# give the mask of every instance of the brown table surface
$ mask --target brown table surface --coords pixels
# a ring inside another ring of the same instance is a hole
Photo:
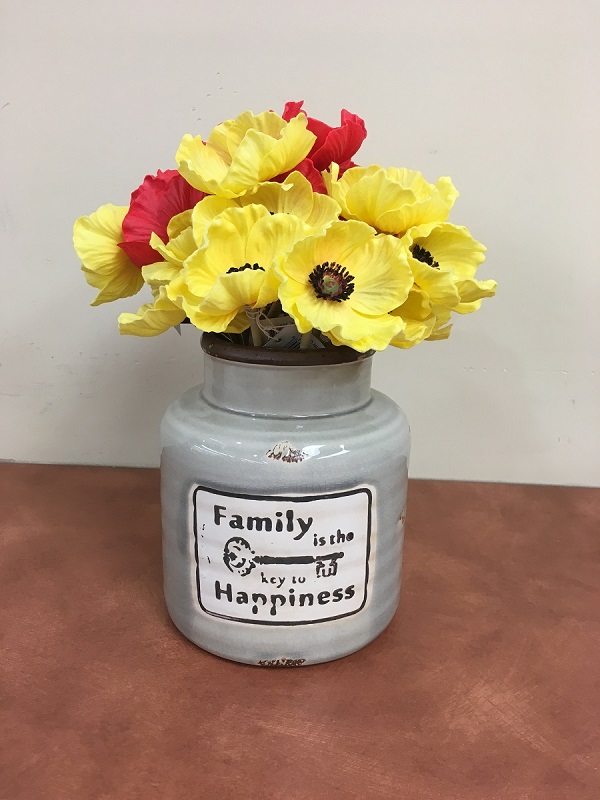
[[[389,628],[367,648],[338,662],[304,668],[276,670],[240,665],[207,654],[184,639],[170,622],[162,599],[158,471],[140,469],[0,464],[0,596],[1,638],[0,796],[1,800],[142,799],[322,800],[398,798],[402,800],[598,800],[600,796],[600,489],[425,481],[411,481],[401,606]]]

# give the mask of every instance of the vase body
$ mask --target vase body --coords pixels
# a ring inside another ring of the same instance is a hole
[[[342,363],[322,363],[313,354],[287,354],[280,364],[272,353],[270,363],[252,363],[253,354],[238,356],[243,348],[209,347],[216,337],[204,334],[204,385],[187,391],[167,408],[161,427],[161,488],[165,598],[170,615],[180,632],[203,649],[232,660],[264,666],[299,666],[331,660],[352,653],[369,643],[388,625],[398,605],[410,438],[408,421],[394,402],[370,387],[371,358],[353,354],[345,362],[338,347],[333,357]]]

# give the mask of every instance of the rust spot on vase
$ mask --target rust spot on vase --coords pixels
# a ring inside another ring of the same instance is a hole
[[[275,460],[280,460],[289,463],[294,463],[302,461],[309,456],[304,450],[295,448],[287,441],[283,441],[278,443],[268,450],[266,454],[268,458]]]

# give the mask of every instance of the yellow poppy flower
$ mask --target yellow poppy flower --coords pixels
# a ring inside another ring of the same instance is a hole
[[[271,213],[262,205],[249,205],[242,208],[228,208],[207,225],[205,232],[205,244],[188,258],[181,273],[166,287],[167,295],[173,302],[181,305],[194,325],[204,331],[226,332],[240,332],[250,325],[244,314],[245,307],[260,308],[276,300],[278,280],[272,269],[273,263],[287,253],[298,240],[310,234],[311,230],[301,219],[290,214]]]
[[[247,110],[235,119],[226,121],[214,128],[205,143],[200,136],[184,135],[176,155],[176,161],[181,175],[194,187],[210,194],[230,198],[241,196],[261,182],[289,171],[304,159],[317,138],[307,130],[307,117],[302,113],[287,122],[273,112],[264,112],[256,116]]]
[[[145,337],[152,337],[160,334],[180,323],[185,319],[186,314],[167,297],[165,287],[161,285],[158,289],[154,302],[142,305],[137,313],[123,313],[119,315],[118,322],[120,333]]]
[[[405,248],[395,236],[378,236],[369,225],[354,221],[336,221],[320,236],[311,236],[297,243],[292,251],[275,268],[281,279],[279,296],[283,310],[293,318],[299,331],[304,334],[315,328],[328,336],[333,343],[347,345],[361,352],[371,349],[382,350],[407,327],[404,320],[389,313],[405,301],[413,284],[413,280]]]
[[[111,204],[101,206],[94,214],[78,218],[74,225],[73,243],[78,256],[82,262],[81,268],[89,285],[100,290],[91,305],[95,306],[134,295],[139,291],[144,282],[140,269],[134,265],[118,245],[123,240],[122,231],[122,222],[128,210],[127,206],[118,207]]]
[[[466,228],[445,222],[416,226],[410,229],[402,239],[409,253],[409,259],[416,285],[426,292],[433,305],[449,308],[461,313],[469,313],[479,308],[482,298],[493,296],[496,290],[496,281],[477,281],[474,277],[478,267],[485,258],[485,247],[473,238]]]
[[[428,183],[420,172],[401,168],[384,168],[374,165],[365,168],[359,167],[350,168],[339,178],[337,165],[333,165],[331,173],[324,172],[323,176],[328,192],[342,208],[342,215],[347,219],[362,220],[382,232],[401,236],[412,226],[446,219],[458,194],[449,177],[441,177],[434,186]]]

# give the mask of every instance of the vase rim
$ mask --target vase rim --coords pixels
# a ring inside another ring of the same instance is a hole
[[[330,348],[324,348],[307,350],[259,347],[235,344],[216,333],[203,333],[201,340],[202,349],[208,355],[224,360],[244,363],[277,366],[314,366],[344,364],[361,361],[371,358],[375,354],[373,350],[362,353],[346,346],[334,346]]]

